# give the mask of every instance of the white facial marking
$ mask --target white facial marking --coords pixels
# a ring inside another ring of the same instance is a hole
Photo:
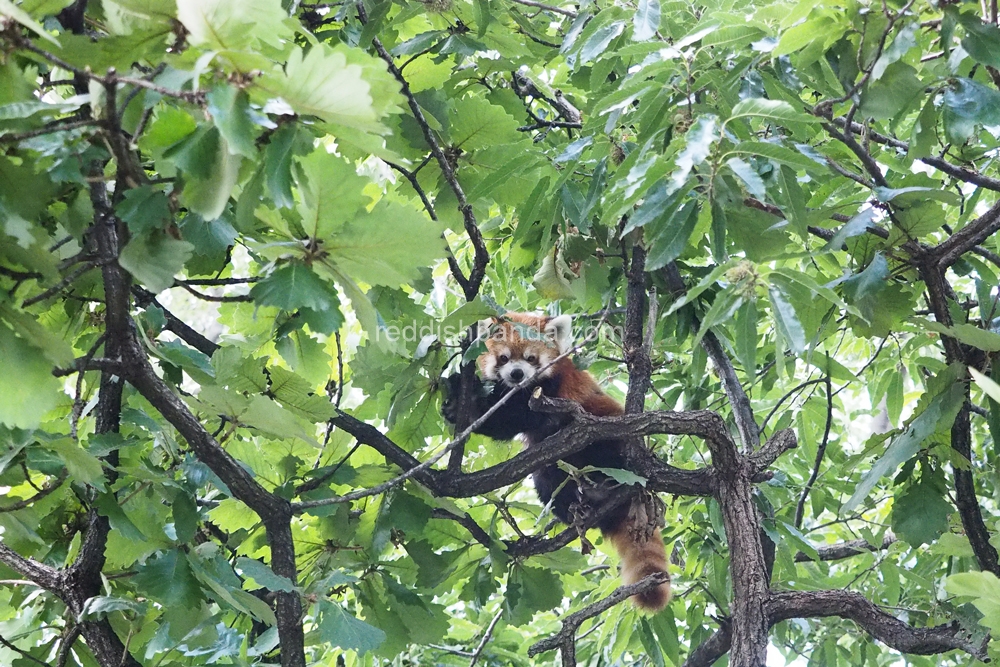
[[[498,378],[496,371],[496,358],[492,355],[488,355],[484,358],[484,362],[482,370],[484,378],[490,380],[497,380]]]
[[[535,367],[523,360],[518,360],[507,364],[502,367],[499,372],[501,378],[507,385],[512,387],[532,378],[536,372]]]
[[[548,321],[545,327],[545,333],[552,337],[560,354],[564,354],[573,348],[572,319],[569,315],[562,315],[553,318]]]
[[[558,356],[546,351],[539,356],[538,363],[539,368],[545,369],[541,374],[542,377],[549,377],[554,371],[556,367],[548,365]]]

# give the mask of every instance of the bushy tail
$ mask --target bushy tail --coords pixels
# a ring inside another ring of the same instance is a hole
[[[642,531],[632,531],[626,522],[610,530],[605,531],[605,535],[610,539],[620,558],[621,564],[621,580],[624,585],[636,583],[648,575],[657,572],[668,572],[667,557],[660,529],[654,529],[645,540],[635,534]],[[639,609],[654,612],[661,610],[667,605],[671,596],[670,581],[632,597],[633,602]]]

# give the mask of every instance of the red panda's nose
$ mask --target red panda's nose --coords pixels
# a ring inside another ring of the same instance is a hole
[[[518,382],[522,381],[524,377],[524,372],[519,368],[513,368],[509,374],[512,381]]]

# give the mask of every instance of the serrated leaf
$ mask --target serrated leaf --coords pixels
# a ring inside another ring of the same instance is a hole
[[[246,92],[231,85],[218,85],[207,94],[208,110],[216,126],[226,141],[228,149],[231,153],[242,155],[249,158],[256,158],[257,152],[254,141],[257,133],[256,127],[251,120],[250,114],[249,97]]]
[[[659,0],[639,0],[633,19],[633,31],[632,38],[636,41],[645,41],[653,38],[659,28],[661,12]]]
[[[321,616],[318,627],[322,641],[331,645],[347,650],[353,650],[362,655],[378,648],[386,639],[385,632],[349,614],[339,606],[322,600],[320,604]]]
[[[275,574],[271,568],[258,560],[244,557],[239,557],[236,561],[236,568],[243,576],[251,578],[258,584],[270,590],[275,591],[292,592],[295,588],[292,582],[286,577]]]
[[[306,432],[297,418],[290,412],[266,396],[254,396],[247,409],[239,418],[242,423],[279,438],[298,438],[319,447],[319,444],[312,435]]]
[[[874,219],[875,211],[874,207],[869,207],[854,216],[839,229],[834,234],[830,241],[823,247],[822,251],[837,251],[841,250],[846,240],[853,237],[863,234],[872,223]]]
[[[302,262],[294,260],[275,270],[265,279],[255,284],[249,293],[256,304],[263,306],[274,306],[291,312],[304,307],[319,311],[327,311],[331,309],[339,309],[339,299],[333,285],[319,276],[308,266]]]
[[[733,120],[744,117],[759,117],[776,124],[789,123],[818,123],[819,119],[802,111],[796,109],[788,102],[781,100],[773,100],[762,98],[749,98],[741,101],[734,106],[731,115],[726,122],[727,124]]]
[[[914,547],[933,542],[948,529],[948,517],[953,508],[942,496],[942,492],[931,483],[921,482],[909,486],[904,493],[894,500],[891,518],[892,529],[902,539]]]
[[[178,607],[186,609],[194,609],[198,607],[202,599],[201,589],[192,571],[186,555],[177,549],[172,549],[161,553],[145,562],[131,580],[138,592],[168,607]]]
[[[178,240],[159,230],[146,234],[133,237],[121,252],[119,258],[119,264],[151,291],[156,294],[173,286],[175,276],[193,254],[194,246],[186,241]]]
[[[172,505],[172,514],[177,542],[188,543],[193,539],[197,531],[198,517],[198,510],[194,499],[186,492],[178,491]]]
[[[438,224],[413,208],[383,199],[366,215],[362,215],[344,226],[341,232],[324,242],[323,247],[329,260],[353,279],[372,285],[396,286],[413,282],[420,276],[420,271],[446,255],[446,248]]]
[[[280,0],[241,0],[237,3],[226,0],[177,0],[177,17],[187,30],[187,40],[192,44],[210,50],[237,51],[263,43],[279,47],[283,40],[290,38],[293,33],[283,24],[288,15],[282,8]]]
[[[56,407],[62,394],[60,381],[52,375],[52,364],[41,351],[18,337],[4,325],[0,323],[0,377],[17,378],[17,381],[0,382],[0,423],[10,427],[28,429],[37,427],[45,413]]]
[[[465,97],[455,103],[454,111],[451,115],[451,123],[450,134],[454,145],[466,150],[474,150],[509,143],[520,136],[517,132],[518,122],[501,106],[492,104],[482,97]]]
[[[746,141],[738,144],[731,150],[726,155],[738,154],[761,157],[765,157],[776,162],[795,168],[818,174],[826,173],[827,169],[800,152],[775,143],[755,141]]]
[[[879,479],[895,470],[899,465],[908,460],[918,452],[924,440],[940,428],[946,428],[953,421],[964,399],[964,390],[961,383],[955,382],[949,388],[934,397],[923,411],[913,419],[902,434],[894,439],[883,454],[864,475],[850,498],[840,511],[845,514],[851,512],[869,495]]]
[[[872,68],[871,77],[874,81],[880,79],[888,66],[902,58],[910,49],[916,47],[916,35],[920,26],[918,22],[914,21],[904,25],[896,34],[890,46],[884,50]]]
[[[1000,352],[1000,334],[985,330],[970,324],[960,324],[949,327],[933,321],[916,319],[921,327],[956,339],[965,344],[989,352]]]
[[[311,48],[307,54],[299,47],[295,47],[284,68],[265,74],[258,84],[273,95],[284,100],[300,115],[315,116],[337,125],[371,131],[384,131],[379,121],[387,110],[386,106],[376,106],[373,101],[372,86],[366,78],[366,69],[360,64],[352,61],[363,54],[348,54],[345,44],[334,47],[322,43]],[[373,72],[384,71],[384,65],[370,64]]]
[[[660,225],[658,229],[651,228],[646,231],[653,237],[648,241],[649,249],[645,267],[646,271],[652,271],[661,268],[677,258],[685,249],[697,222],[699,212],[697,200],[690,200]]]
[[[794,307],[790,302],[784,292],[774,286],[769,288],[769,293],[775,325],[789,349],[795,354],[800,354],[806,349],[806,335]]]
[[[162,229],[171,219],[169,200],[164,193],[150,186],[145,186],[126,190],[121,201],[116,205],[116,212],[120,218],[126,222],[132,235],[141,234],[157,229]]]
[[[744,184],[752,195],[759,200],[763,201],[766,197],[766,187],[760,176],[749,163],[739,158],[730,158],[725,162],[730,168]]]
[[[717,126],[717,117],[710,115],[703,115],[698,118],[687,132],[684,139],[685,143],[684,147],[678,154],[675,160],[675,170],[670,174],[671,189],[679,189],[684,186],[692,169],[704,162],[711,152],[712,148],[719,139],[719,132]]]
[[[604,53],[612,41],[624,32],[625,25],[625,21],[615,21],[597,29],[581,46],[579,54],[579,64],[585,64],[597,58]]]
[[[562,601],[562,584],[559,578],[550,570],[520,565],[516,565],[512,568],[508,579],[506,595],[504,602],[504,614],[510,625],[519,626],[529,622],[535,613],[552,609]]]
[[[306,178],[304,182],[300,180],[299,186],[303,196],[298,208],[302,221],[302,226],[306,233],[317,239],[326,239],[342,229],[345,223],[354,218],[371,200],[363,192],[369,181],[356,173],[355,167],[341,157],[329,153],[321,146],[299,162],[301,169],[300,174]]]

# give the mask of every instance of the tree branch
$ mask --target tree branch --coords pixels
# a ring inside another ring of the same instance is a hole
[[[815,558],[803,552],[796,553],[794,557],[795,562],[829,561],[840,560],[862,554],[886,549],[898,540],[892,532],[887,532],[883,538],[881,545],[874,546],[863,539],[853,540],[835,544],[816,546],[817,557]]]
[[[925,628],[915,628],[886,613],[858,593],[842,590],[820,591],[777,591],[772,593],[766,607],[770,624],[794,618],[813,618],[838,617],[854,621],[869,635],[893,649],[907,654],[930,655],[945,653],[954,650],[961,650],[980,660],[988,659],[986,649],[988,638],[978,645],[969,641],[958,622]]]
[[[614,606],[637,594],[650,590],[669,581],[669,574],[662,572],[656,572],[645,577],[636,583],[619,587],[608,596],[573,613],[562,619],[562,627],[558,633],[544,640],[537,642],[528,649],[528,656],[533,657],[545,651],[561,648],[562,654],[562,660],[564,665],[577,663],[571,661],[567,662],[569,655],[575,654],[574,647],[576,631],[584,621],[600,614]]]
[[[455,195],[462,215],[465,229],[474,249],[473,265],[466,283],[461,285],[467,300],[471,301],[477,296],[490,258],[472,208],[456,175],[454,167],[442,148],[426,119],[421,108],[401,71],[396,65],[392,56],[376,36],[371,42],[380,58],[385,61],[390,72],[400,84],[414,118],[420,127],[445,180]],[[356,7],[362,24],[367,24],[367,12],[362,3],[357,3]]]

